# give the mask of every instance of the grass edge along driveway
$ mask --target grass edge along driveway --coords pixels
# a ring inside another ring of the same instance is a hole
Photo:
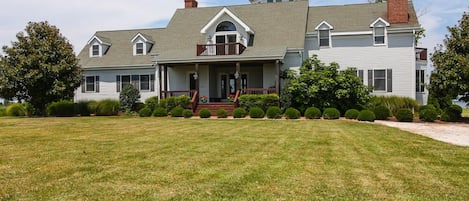
[[[343,121],[326,121],[208,120],[156,118],[88,117],[79,118],[0,118],[0,200],[246,200],[346,200],[361,199],[422,200],[469,200],[469,148],[454,146],[400,130],[374,124]]]

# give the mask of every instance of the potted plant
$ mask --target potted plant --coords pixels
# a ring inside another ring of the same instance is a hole
[[[205,103],[209,102],[208,101],[208,97],[204,95],[205,96],[201,96],[200,98],[200,102]]]
[[[234,102],[235,95],[233,94],[229,94],[229,96],[227,98],[228,102]]]

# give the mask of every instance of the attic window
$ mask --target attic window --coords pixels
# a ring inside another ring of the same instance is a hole
[[[375,27],[374,30],[374,44],[377,45],[384,45],[385,43],[385,27]]]
[[[219,24],[218,25],[216,29],[216,32],[229,31],[235,31],[237,30],[235,25],[231,22],[227,21],[224,21]]]
[[[144,52],[144,47],[143,43],[136,43],[136,54],[138,55],[142,55]]]
[[[92,56],[99,56],[99,45],[93,45],[92,48]]]
[[[330,30],[328,29],[326,30],[319,30],[319,43],[320,47],[329,47],[330,45]]]

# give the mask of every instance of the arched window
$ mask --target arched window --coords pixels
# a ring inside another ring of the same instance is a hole
[[[226,21],[224,21],[219,24],[218,25],[216,29],[216,32],[229,31],[236,31],[236,27],[232,22]]]

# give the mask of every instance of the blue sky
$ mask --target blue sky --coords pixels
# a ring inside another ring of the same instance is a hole
[[[61,0],[2,0],[2,8],[7,8],[0,11],[0,19],[4,19],[0,25],[0,46],[11,45],[11,41],[16,41],[15,34],[23,30],[28,21],[48,21],[59,28],[62,34],[66,36],[74,46],[75,51],[79,52],[96,30],[108,30],[165,27],[175,10],[184,7],[184,0],[102,0],[98,1],[94,0],[67,1]],[[432,52],[435,45],[442,42],[447,31],[446,27],[456,25],[464,11],[469,12],[469,1],[465,0],[413,0],[421,24],[426,30],[427,37],[422,40],[420,46],[428,48]],[[199,0],[199,7],[231,5],[249,4],[249,0]],[[346,4],[367,3],[367,0],[310,0],[310,5],[313,6]]]

